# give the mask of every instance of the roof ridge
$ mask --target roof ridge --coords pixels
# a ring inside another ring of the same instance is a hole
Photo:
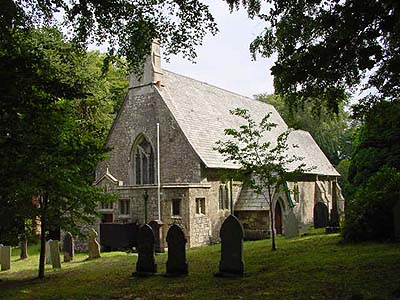
[[[264,105],[275,107],[273,105],[253,98],[231,91],[227,89],[223,88],[217,86],[200,80],[190,77],[189,76],[180,74],[166,69],[162,69],[162,70],[173,74],[199,83],[204,84],[213,88],[215,88],[225,92],[227,92],[233,95],[239,96],[249,101],[258,102],[256,103],[261,103]]]

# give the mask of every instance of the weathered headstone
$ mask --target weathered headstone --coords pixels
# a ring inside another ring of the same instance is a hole
[[[51,256],[51,261],[53,269],[57,268],[61,268],[60,252],[59,241],[55,240],[51,240],[53,241],[49,241],[50,252]]]
[[[185,237],[184,233],[182,229],[179,225],[175,224],[169,228],[166,239],[168,244],[168,258],[166,266],[166,276],[183,276],[188,274],[188,265],[186,259],[186,245],[185,247],[187,241]]]
[[[323,203],[322,202],[318,202],[314,207],[313,215],[314,217],[314,228],[323,228],[328,226],[328,210],[327,206]]]
[[[297,218],[292,210],[290,210],[285,220],[285,228],[284,226],[285,232],[285,237],[290,238],[299,236],[299,223],[297,219]]]
[[[243,249],[243,241],[244,233],[243,228],[238,219],[234,216],[230,215],[223,223],[220,230],[221,246],[221,259],[219,265],[219,272],[215,274],[215,276],[224,277],[229,277],[244,276]]]
[[[394,229],[394,233],[395,239],[400,241],[400,201],[399,199],[393,209],[393,215]]]
[[[100,246],[96,239],[98,235],[96,231],[93,229],[91,229],[89,233],[88,249],[88,253],[89,259],[101,258],[100,257]]]
[[[155,264],[154,253],[154,234],[151,227],[146,224],[141,227],[139,231],[138,242],[138,260],[136,266],[136,272],[132,274],[135,276],[148,276],[152,275],[157,272],[157,265]]]
[[[1,264],[1,271],[9,270],[11,266],[11,246],[2,246],[1,249],[1,254],[0,258]]]
[[[164,251],[164,250],[161,246],[161,231],[163,223],[161,221],[157,220],[152,220],[154,221],[149,222],[149,225],[152,229],[154,234],[155,242],[155,252],[158,253],[163,253]]]
[[[0,267],[2,263],[1,260],[2,254],[1,256],[2,250],[2,248],[5,246],[2,244],[0,244]]]
[[[64,262],[69,262],[73,260],[74,254],[74,241],[71,233],[67,232],[63,240],[63,248],[64,258]]]
[[[46,242],[45,250],[46,264],[52,264],[51,255],[50,246],[50,242],[52,241],[51,239]]]

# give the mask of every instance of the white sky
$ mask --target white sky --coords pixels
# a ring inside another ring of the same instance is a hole
[[[230,14],[228,6],[224,1],[207,0],[203,2],[210,6],[210,10],[216,21],[219,31],[217,36],[207,35],[202,45],[196,49],[197,56],[195,65],[179,56],[171,56],[168,64],[164,59],[161,66],[166,69],[237,93],[250,97],[257,94],[264,93],[273,93],[273,79],[270,73],[270,69],[274,61],[273,59],[265,59],[258,57],[256,61],[252,61],[250,55],[249,46],[251,42],[263,29],[263,23],[258,20],[251,20],[247,17],[247,13],[243,10]]]

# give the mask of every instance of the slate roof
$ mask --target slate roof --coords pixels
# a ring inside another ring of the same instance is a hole
[[[219,140],[227,140],[223,129],[230,128],[238,128],[243,122],[241,118],[231,115],[229,111],[236,108],[247,108],[251,116],[255,121],[260,121],[267,113],[271,113],[270,121],[279,125],[268,133],[267,140],[276,141],[278,135],[288,129],[287,125],[273,106],[190,78],[163,69],[162,87],[158,91],[196,153],[208,168],[239,168],[233,162],[225,161],[222,155],[213,148]],[[302,131],[293,131],[289,137],[289,143],[293,142],[300,147],[289,150],[304,158],[303,162],[310,166],[316,166],[317,168],[307,173],[340,176],[330,163],[308,132]]]

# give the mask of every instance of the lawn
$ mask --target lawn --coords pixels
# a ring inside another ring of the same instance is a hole
[[[218,269],[220,245],[191,249],[186,252],[189,265],[189,276],[182,278],[167,278],[161,275],[165,272],[166,254],[156,255],[159,275],[147,278],[134,278],[130,275],[135,269],[136,255],[122,252],[103,253],[100,259],[88,261],[85,254],[78,254],[72,263],[62,263],[62,270],[53,270],[47,265],[45,280],[37,280],[38,246],[30,248],[31,256],[22,262],[18,257],[18,249],[13,249],[12,270],[0,272],[0,298],[9,300],[18,299],[80,299],[84,300],[93,299],[145,300],[168,299],[263,299],[284,300],[363,299],[400,299],[400,244],[368,243],[353,245],[341,244],[339,235],[326,235],[314,230],[313,234],[293,239],[277,238],[278,251],[270,251],[270,240],[244,242],[244,257],[246,276],[242,278],[216,278],[212,276]]]

